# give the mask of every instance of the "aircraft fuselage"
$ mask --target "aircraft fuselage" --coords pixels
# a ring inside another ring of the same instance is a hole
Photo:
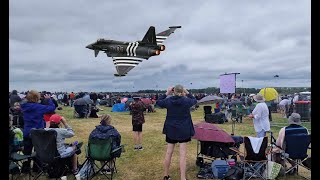
[[[140,41],[132,42],[125,42],[121,41],[109,40],[100,39],[96,42],[88,45],[87,48],[97,51],[104,51],[109,57],[112,56],[117,55],[130,56],[134,57],[137,56],[148,57],[158,55],[160,54],[161,46],[157,45],[153,45],[144,43]]]

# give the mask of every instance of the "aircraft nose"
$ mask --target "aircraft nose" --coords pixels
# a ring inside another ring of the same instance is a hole
[[[91,44],[90,44],[86,46],[86,48],[91,49],[93,49],[93,45]]]

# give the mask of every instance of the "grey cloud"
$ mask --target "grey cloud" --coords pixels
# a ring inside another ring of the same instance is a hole
[[[145,0],[112,2],[100,0],[93,2],[83,0],[77,1],[42,1],[38,0],[24,1],[11,0],[9,6],[9,81],[10,89],[17,89],[23,91],[29,89],[61,90],[65,91],[92,90],[112,90],[164,89],[171,85],[179,83],[192,88],[204,88],[210,86],[219,87],[219,75],[228,72],[241,72],[237,77],[237,84],[249,87],[282,86],[310,86],[311,72],[311,28],[310,1],[289,0],[281,1],[272,0],[267,2],[253,1],[203,1],[199,2],[169,1],[150,2]],[[158,33],[172,25],[182,25],[181,29],[176,30],[165,42],[167,49],[158,56],[143,62],[129,72],[128,76],[119,78],[114,77],[115,70],[111,58],[102,53],[95,59],[92,51],[84,47],[99,38],[108,38],[117,40],[130,41],[141,40],[150,25],[155,26]],[[278,79],[272,78],[276,74],[280,75]]]

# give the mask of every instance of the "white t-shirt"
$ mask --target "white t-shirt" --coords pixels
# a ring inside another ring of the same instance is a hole
[[[255,131],[258,132],[260,132],[262,130],[266,131],[270,131],[269,113],[268,107],[267,107],[266,103],[258,103],[255,107],[252,113],[254,116],[253,122]]]

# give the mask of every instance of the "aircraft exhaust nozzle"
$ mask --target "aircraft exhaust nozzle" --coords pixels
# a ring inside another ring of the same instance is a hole
[[[165,50],[165,46],[164,45],[160,45],[159,48],[160,51],[164,51]]]
[[[160,50],[155,50],[155,55],[159,55],[160,54]]]

